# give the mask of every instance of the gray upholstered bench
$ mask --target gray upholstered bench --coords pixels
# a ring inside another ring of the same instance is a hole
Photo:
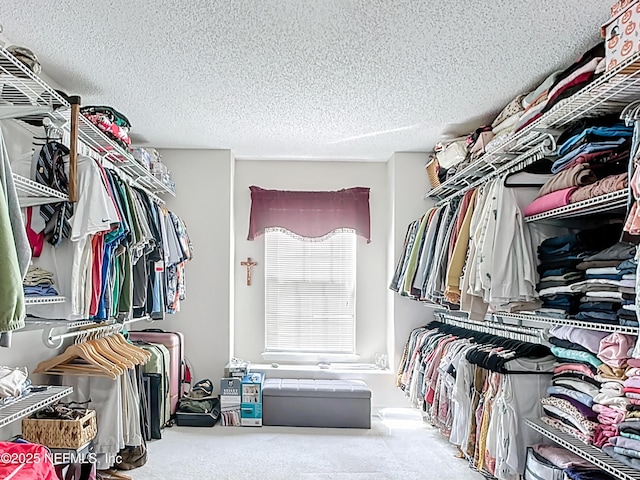
[[[262,392],[263,398],[263,425],[282,426],[329,427],[346,428],[371,428],[371,390],[363,380],[295,379],[267,378],[264,383]]]

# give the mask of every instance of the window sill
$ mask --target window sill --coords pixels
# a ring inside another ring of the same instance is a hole
[[[325,372],[328,374],[334,373],[347,374],[352,374],[356,373],[370,375],[393,375],[397,374],[390,369],[380,369],[373,364],[364,364],[360,363],[356,364],[329,364],[328,368],[321,368],[317,365],[301,364],[250,364],[250,371],[267,372],[271,375],[275,375],[279,370],[288,374],[298,374],[303,375],[311,373]]]

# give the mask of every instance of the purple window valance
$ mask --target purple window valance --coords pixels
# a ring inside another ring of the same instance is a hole
[[[369,187],[357,187],[335,191],[291,191],[269,190],[251,185],[251,208],[248,240],[253,240],[258,236],[264,234],[265,228],[284,228],[302,237],[311,238],[323,237],[338,229],[352,229],[370,244],[370,228]]]

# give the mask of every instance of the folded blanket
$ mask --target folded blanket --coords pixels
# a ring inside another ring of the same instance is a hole
[[[594,378],[594,374],[589,367],[583,364],[579,363],[563,363],[555,366],[554,369],[554,374],[558,374],[567,372],[572,373],[578,373],[589,376]],[[574,328],[572,327],[566,327],[569,328]],[[601,333],[606,333],[605,331]]]
[[[612,446],[631,449],[638,451],[640,451],[640,440],[631,439],[626,437],[618,436],[613,436],[609,441]]]
[[[603,362],[596,357],[596,356],[586,352],[576,351],[555,346],[551,346],[551,351],[555,356],[561,359],[575,360],[588,363],[596,367],[600,366]]]
[[[571,187],[566,189],[558,190],[537,198],[525,208],[524,213],[525,216],[530,216],[549,211],[550,210],[568,205],[571,195],[578,187]]]
[[[615,405],[622,407],[624,407],[630,402],[629,398],[612,395],[605,393],[599,393],[593,397],[594,403],[598,403],[604,405],[610,406]]]
[[[594,330],[584,329],[568,326],[553,326],[549,331],[549,335],[555,337],[577,343],[583,346],[596,355],[600,349],[600,342],[609,335],[607,332],[602,332]],[[586,367],[584,370],[588,370]]]
[[[540,400],[544,410],[568,421],[585,435],[588,436],[592,436],[597,424],[597,423],[588,419],[572,404],[566,400],[553,397],[547,397]]]
[[[598,374],[601,378],[615,381],[616,380],[625,381],[625,368],[619,368],[610,366],[607,364],[603,363],[597,367]]]
[[[589,403],[594,406],[592,397],[589,396],[581,392],[574,391],[570,389],[559,386],[550,386],[547,391],[550,396],[564,400],[570,403],[586,418],[593,421],[597,421],[597,413],[587,404]]]
[[[610,408],[606,406],[603,406],[602,411],[598,414],[597,419],[601,424],[612,425],[616,425],[625,420],[625,415],[622,411],[615,409]]]
[[[623,396],[624,392],[623,389],[623,385],[618,382],[613,381],[609,381],[601,384],[601,390],[604,391],[611,392],[612,396],[614,394],[620,395],[618,396]]]
[[[538,444],[531,447],[541,456],[557,467],[562,469],[569,468],[575,468],[588,469],[593,467],[593,465],[575,454],[561,447],[550,445]]]

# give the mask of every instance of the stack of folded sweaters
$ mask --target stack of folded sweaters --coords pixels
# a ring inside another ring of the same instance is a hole
[[[589,444],[594,443],[598,421],[597,414],[592,408],[600,387],[600,382],[595,379],[599,367],[603,362],[596,356],[602,340],[606,337],[607,333],[565,326],[555,326],[550,331],[551,351],[559,359],[554,369],[552,385],[548,390],[549,397],[541,399],[541,403],[545,414],[541,419],[546,423]]]
[[[620,390],[625,400],[624,409],[617,427],[617,431],[608,440],[602,449],[610,456],[633,468],[640,470],[640,359],[628,358],[624,366],[627,368],[621,368],[622,376],[618,381]]]

